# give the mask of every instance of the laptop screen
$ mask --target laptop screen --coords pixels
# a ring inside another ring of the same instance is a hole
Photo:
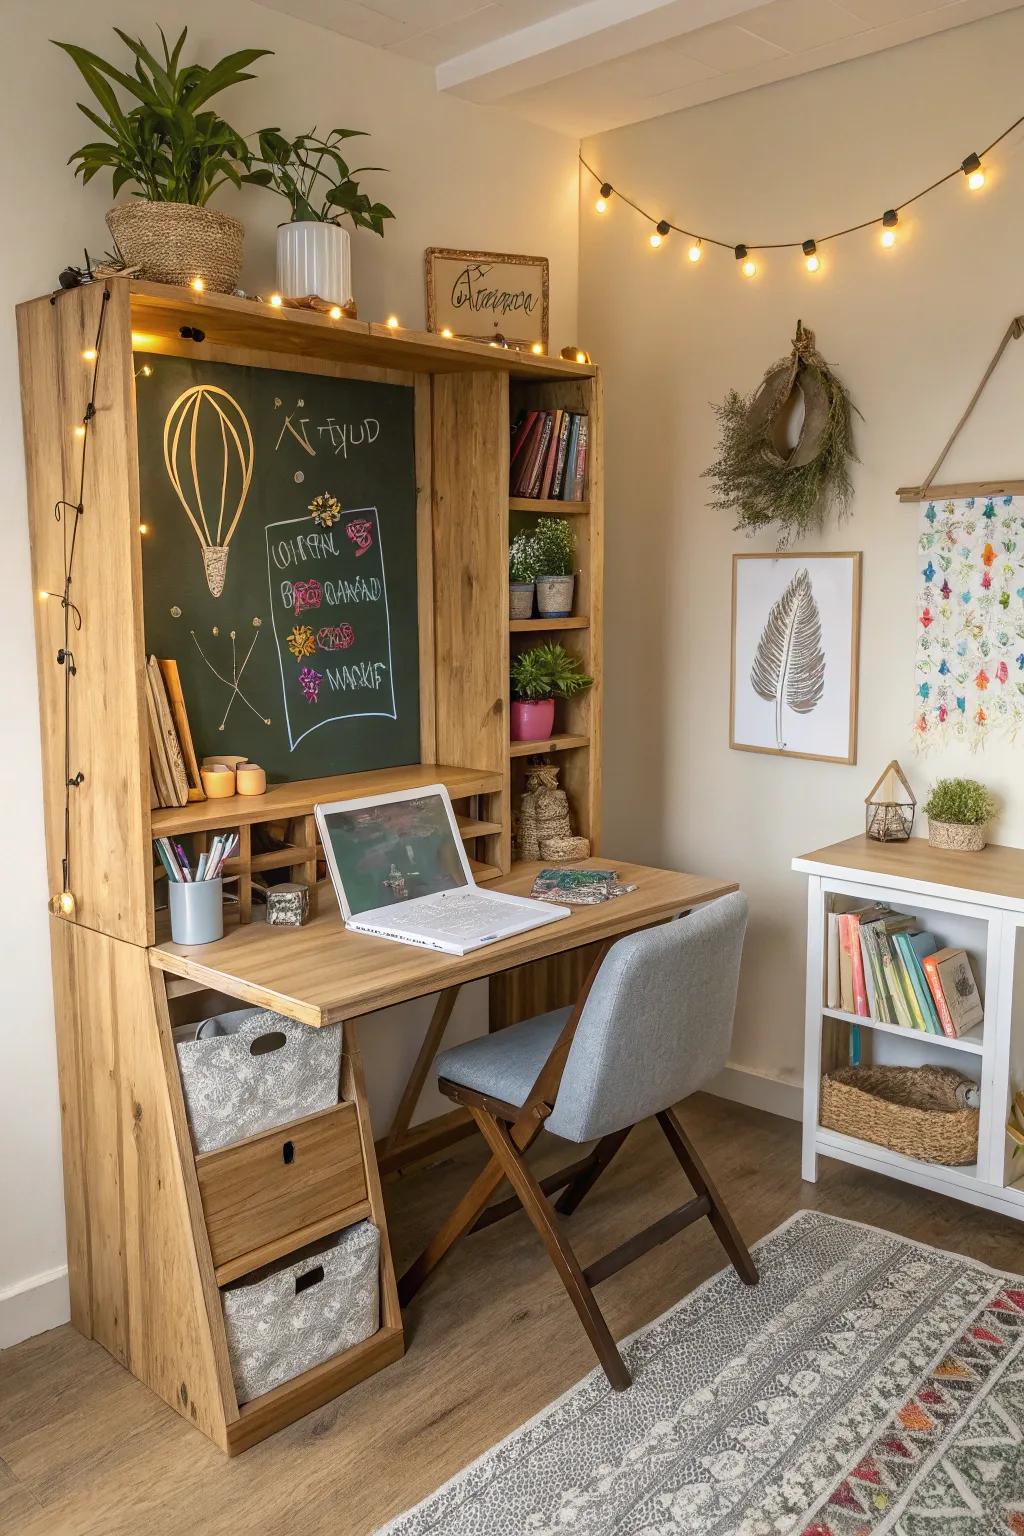
[[[351,810],[334,809],[323,817],[345,895],[353,915],[468,885],[443,798],[435,793]]]

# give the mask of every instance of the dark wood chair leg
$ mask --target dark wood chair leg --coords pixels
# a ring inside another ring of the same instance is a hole
[[[605,1171],[628,1136],[631,1126],[602,1138],[594,1149],[589,1163],[567,1186],[555,1206],[556,1213],[567,1216],[573,1214],[601,1175]]]
[[[403,1307],[409,1303],[458,1239],[463,1236],[473,1227],[506,1176],[502,1161],[495,1154],[490,1160],[422,1252],[400,1279],[398,1285],[399,1300]],[[516,1145],[523,1150],[529,1149],[543,1125],[539,1121],[515,1132]]]
[[[748,1286],[757,1284],[759,1275],[751,1256],[723,1200],[692,1143],[686,1133],[675,1110],[669,1109],[658,1114],[657,1119],[672,1149],[697,1195],[706,1195],[710,1204],[708,1219],[739,1276]]]
[[[611,1386],[617,1390],[624,1390],[631,1385],[631,1377],[572,1249],[563,1235],[533,1173],[521,1155],[506,1126],[484,1111],[470,1106],[474,1119],[537,1230],[589,1337]]]

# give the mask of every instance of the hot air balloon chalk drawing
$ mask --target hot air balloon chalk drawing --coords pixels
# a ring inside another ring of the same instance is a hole
[[[163,436],[164,465],[172,487],[200,544],[206,578],[211,595],[218,598],[224,590],[230,544],[242,515],[252,480],[254,452],[253,436],[244,410],[227,390],[212,384],[197,384],[182,392],[174,401],[165,418]],[[210,517],[216,509],[216,523],[211,527]]]
[[[730,746],[735,749],[845,763],[856,762],[856,738],[861,554],[845,552],[809,555],[733,555],[731,714]]]

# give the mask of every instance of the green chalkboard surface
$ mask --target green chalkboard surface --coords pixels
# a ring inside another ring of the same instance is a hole
[[[136,379],[147,653],[177,660],[197,756],[243,754],[264,766],[271,781],[293,780],[415,762],[420,758],[413,390],[402,386],[149,355],[150,374]]]

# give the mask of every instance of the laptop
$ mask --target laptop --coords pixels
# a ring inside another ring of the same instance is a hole
[[[315,815],[330,874],[346,924],[350,930],[458,955],[571,915],[568,908],[499,892],[482,891],[475,883],[445,785],[437,784],[390,794],[316,805]]]

